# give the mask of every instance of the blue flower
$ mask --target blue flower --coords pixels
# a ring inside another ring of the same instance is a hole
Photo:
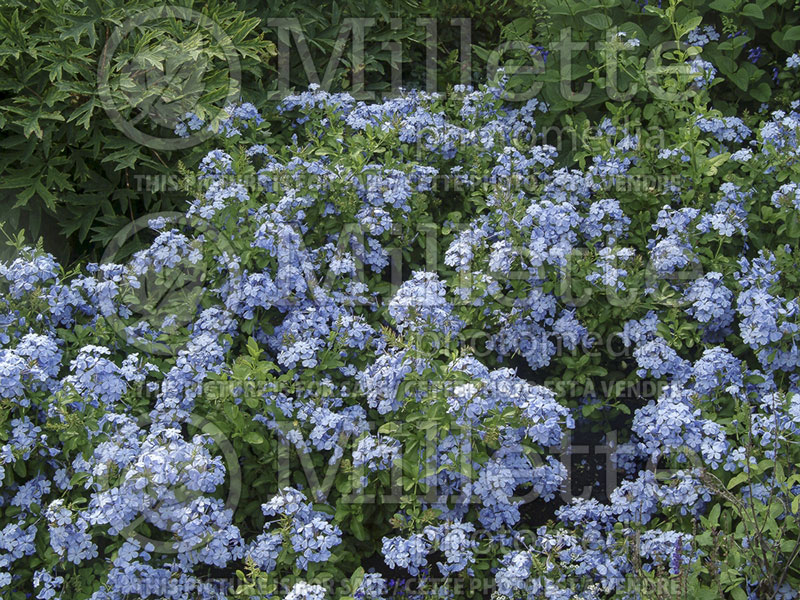
[[[451,336],[459,332],[464,324],[457,316],[453,315],[453,307],[445,298],[445,290],[444,285],[435,273],[417,271],[412,274],[412,279],[403,283],[388,305],[389,314],[396,324],[400,332],[407,330],[413,333],[421,334],[425,332],[439,332],[445,336]]]
[[[734,316],[732,304],[733,292],[724,285],[722,273],[717,272],[711,272],[692,282],[683,297],[684,301],[692,304],[685,311],[702,323],[706,324],[709,330],[715,331],[724,329],[732,323]]]
[[[694,82],[695,85],[700,88],[704,88],[714,80],[718,71],[711,62],[704,60],[698,55],[689,62],[690,72],[696,75]]]
[[[427,565],[427,555],[431,550],[431,546],[421,534],[413,534],[410,538],[406,539],[401,537],[383,538],[381,552],[387,565],[391,568],[404,568],[412,575],[418,575],[421,567]]]
[[[284,600],[324,600],[326,595],[325,588],[319,585],[312,585],[302,581],[295,584],[286,596]]]
[[[707,25],[704,27],[698,27],[689,32],[687,39],[687,43],[693,46],[703,47],[712,41],[719,41],[719,35],[712,25]]]

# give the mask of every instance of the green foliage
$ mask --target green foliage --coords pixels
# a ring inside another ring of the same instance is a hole
[[[41,1],[2,0],[0,56],[0,125],[5,133],[0,149],[0,194],[10,210],[4,217],[14,227],[25,227],[33,239],[45,232],[49,250],[68,262],[78,254],[95,255],[121,228],[145,213],[179,209],[183,203],[173,165],[179,160],[194,167],[209,146],[182,146],[174,138],[162,148],[142,141],[142,134],[169,137],[173,120],[188,108],[202,116],[213,115],[229,98],[253,101],[263,112],[287,89],[302,89],[318,79],[332,91],[349,91],[357,97],[378,99],[399,85],[441,90],[464,81],[479,83],[502,65],[511,76],[509,87],[520,101],[534,95],[550,104],[550,115],[539,124],[569,127],[569,119],[598,118],[608,104],[629,104],[645,110],[644,122],[665,126],[651,108],[653,79],[641,79],[654,58],[669,60],[669,44],[698,26],[715,26],[722,38],[705,46],[701,55],[718,69],[720,84],[711,93],[715,106],[725,111],[732,103],[755,111],[763,101],[786,102],[794,80],[773,77],[800,40],[800,17],[794,0],[717,0],[643,5],[633,0],[563,2],[555,0],[430,1],[399,0],[374,2],[283,0],[198,3],[194,0],[171,3],[175,10],[197,11],[219,26],[220,37],[206,24],[178,18],[151,19],[144,34],[119,36],[133,16],[161,5],[151,0]],[[625,54],[612,38],[617,29],[641,41],[636,64],[623,65]],[[239,64],[241,86],[231,85],[229,59]],[[586,45],[571,51],[561,45],[568,30],[572,43]],[[363,56],[353,52],[355,38],[363,35]],[[748,60],[748,50],[763,50],[754,64]],[[473,44],[468,57],[463,53],[466,42]],[[435,45],[427,36],[435,28]],[[109,43],[114,55],[103,54]],[[588,96],[579,92],[590,83]]]
[[[436,12],[423,9],[413,0],[377,1],[365,3],[354,0],[315,2],[304,0],[238,0],[237,5],[244,11],[261,19],[260,31],[282,51],[281,59],[286,60],[288,79],[279,84],[294,89],[305,89],[310,83],[323,82],[323,87],[332,91],[347,91],[356,96],[370,94],[376,99],[391,91],[398,75],[405,87],[420,85],[421,77],[416,77],[425,58],[425,27],[417,23],[417,17],[436,16]],[[354,37],[363,35],[363,56],[353,55]],[[259,108],[263,108],[268,94],[259,93],[245,100],[260,102]],[[278,82],[275,78],[264,90],[278,91]],[[359,81],[363,81],[363,88],[359,88]]]
[[[786,56],[794,51],[800,38],[800,17],[795,0],[760,0],[756,2],[741,0],[718,0],[710,3],[694,0],[680,2],[619,0],[564,2],[557,0],[520,0],[522,13],[502,27],[502,38],[514,51],[506,53],[509,74],[520,68],[509,86],[521,93],[541,81],[537,97],[548,102],[552,111],[585,114],[596,120],[603,112],[603,103],[628,100],[643,108],[652,100],[653,90],[647,85],[637,85],[637,74],[642,75],[645,65],[651,68],[692,30],[697,27],[714,26],[721,38],[706,44],[702,51],[703,59],[711,62],[726,81],[711,94],[714,105],[722,110],[748,108],[755,111],[761,103],[774,99],[784,103],[791,93],[791,81],[776,79],[776,70],[784,67]],[[621,48],[614,46],[613,36],[618,30],[641,41],[636,53],[642,60],[638,71],[616,67]],[[490,62],[496,43],[476,44],[475,52],[482,61]],[[527,49],[531,44],[552,51],[546,61],[531,56]],[[568,55],[560,50],[565,32],[576,46]],[[760,57],[752,63],[748,50],[761,49]],[[594,84],[587,96],[580,92],[588,82]],[[566,59],[572,63],[568,71],[562,64]]]
[[[236,62],[248,81],[259,80],[268,70],[268,61],[275,47],[254,32],[259,22],[227,2],[183,0],[158,13],[161,2],[116,0],[49,0],[30,2],[3,0],[0,4],[0,88],[4,99],[0,107],[0,125],[4,133],[0,151],[0,193],[7,210],[3,217],[11,227],[25,226],[34,239],[44,231],[57,254],[65,256],[60,233],[82,243],[88,239],[103,244],[135,215],[173,208],[183,203],[178,193],[163,193],[158,189],[173,173],[177,152],[151,148],[125,135],[118,123],[128,122],[155,135],[171,132],[174,123],[166,122],[172,111],[187,107],[201,114],[217,113],[223,99],[241,94],[225,63]],[[143,18],[147,26],[140,31],[130,28],[132,18]],[[161,176],[155,183],[142,184],[146,176]]]

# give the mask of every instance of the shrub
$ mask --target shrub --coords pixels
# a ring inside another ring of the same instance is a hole
[[[424,28],[417,24],[418,7],[407,4],[360,3],[256,2],[179,2],[166,5],[148,0],[132,3],[107,0],[92,4],[62,0],[55,2],[25,2],[5,0],[0,18],[3,51],[0,66],[0,80],[5,101],[0,108],[0,125],[6,134],[0,157],[2,198],[13,209],[4,219],[11,227],[25,228],[33,240],[45,231],[49,249],[69,263],[87,254],[91,258],[124,227],[151,212],[175,210],[184,200],[173,185],[179,160],[194,167],[211,148],[206,144],[181,144],[172,134],[176,119],[190,109],[200,115],[224,117],[220,109],[243,96],[259,101],[259,108],[274,110],[276,93],[285,93],[276,52],[286,28],[272,23],[272,19],[295,18],[304,36],[306,50],[322,78],[341,32],[346,33],[346,18],[375,18],[367,33],[363,64],[353,64],[351,52],[344,52],[326,82],[335,90],[352,90],[353,80],[364,76],[366,90],[379,93],[389,91],[392,69],[400,69],[406,86],[425,80],[411,65],[425,64]],[[294,47],[286,50],[290,62],[288,86],[305,88],[309,82],[300,52]],[[398,64],[387,41],[400,45],[404,53]]]
[[[165,149],[142,143],[142,134],[169,137],[174,118],[188,105],[199,114],[220,112],[226,97],[240,98],[230,84],[228,58],[240,63],[241,94],[266,114],[274,113],[274,93],[285,93],[276,51],[289,31],[271,21],[275,18],[296,18],[309,56],[303,57],[294,44],[287,50],[289,88],[303,90],[310,81],[303,61],[309,57],[321,79],[334,59],[340,34],[347,34],[347,18],[375,20],[365,31],[363,61],[345,49],[338,64],[330,69],[329,92],[350,91],[363,79],[365,89],[378,94],[390,91],[396,69],[407,88],[428,85],[426,29],[420,18],[436,22],[435,79],[440,92],[462,82],[465,68],[472,82],[481,81],[498,66],[505,65],[510,78],[507,89],[525,102],[533,85],[551,110],[539,124],[567,128],[576,120],[602,121],[607,103],[628,100],[643,111],[644,125],[661,126],[649,106],[653,92],[643,74],[647,59],[679,36],[703,50],[693,66],[710,65],[719,84],[712,92],[713,105],[727,113],[756,110],[771,99],[784,106],[793,94],[794,79],[778,75],[800,36],[800,21],[791,1],[650,3],[627,1],[562,3],[539,0],[476,2],[317,3],[273,1],[199,4],[187,1],[169,10],[195,15],[195,22],[181,18],[149,20],[146,36],[124,35],[112,58],[109,91],[97,77],[108,58],[102,51],[133,17],[158,6],[152,2],[83,4],[66,1],[38,3],[6,1],[1,22],[4,49],[0,75],[6,101],[0,109],[0,123],[7,135],[1,156],[3,198],[14,209],[6,218],[12,227],[25,227],[33,239],[46,230],[49,249],[69,264],[79,255],[96,259],[97,247],[108,243],[120,230],[150,212],[175,209],[183,201],[173,186],[178,161],[194,168],[211,146],[180,147],[173,139]],[[568,29],[573,40],[589,45],[569,53],[571,65],[568,73],[562,64],[560,37]],[[467,19],[472,49],[467,65],[457,18]],[[198,57],[200,81],[188,75],[186,57]],[[637,41],[636,47],[613,38],[616,28]],[[619,65],[621,49],[637,58],[636,65]],[[576,92],[589,82],[593,89],[587,97]],[[578,148],[564,147],[562,157]]]
[[[206,123],[191,114],[177,129],[187,135],[210,126],[219,143],[183,181],[190,198],[183,217],[152,215],[153,242],[125,259],[63,270],[50,255],[17,239],[18,257],[0,266],[3,295],[0,364],[3,488],[2,552],[4,597],[54,598],[369,598],[438,595],[521,598],[686,597],[793,598],[798,585],[798,327],[798,103],[761,115],[721,113],[708,103],[716,81],[701,69],[674,72],[648,118],[665,128],[643,128],[640,108],[615,107],[599,122],[572,121],[584,137],[570,160],[536,135],[547,105],[534,99],[514,108],[503,101],[508,79],[439,96],[416,91],[372,105],[314,88],[282,100],[278,112],[292,135],[285,145],[270,138],[254,105],[231,107],[229,120]],[[572,438],[611,451],[611,467],[583,476],[593,496],[568,502],[579,468],[558,450]],[[685,44],[673,56],[680,65],[696,60],[697,53]],[[653,397],[635,391],[644,383],[654,384]],[[236,585],[219,587],[234,572]]]
[[[122,2],[108,0],[92,3],[58,0],[50,2],[5,1],[0,18],[2,41],[0,80],[3,98],[0,121],[5,136],[0,157],[2,200],[12,211],[3,218],[13,227],[26,227],[35,240],[40,231],[52,231],[53,249],[74,260],[56,240],[71,234],[76,244],[86,240],[91,230],[93,240],[105,243],[124,225],[140,214],[173,208],[182,201],[178,195],[162,194],[156,187],[139,189],[136,176],[172,174],[177,158],[188,156],[145,141],[143,135],[162,136],[165,127],[171,136],[175,111],[192,109],[203,115],[217,116],[226,98],[238,102],[242,83],[233,66],[245,74],[246,87],[266,75],[273,45],[254,33],[259,21],[226,2],[199,3],[191,1],[167,8],[154,1]],[[186,72],[190,56],[193,72]],[[135,24],[144,25],[140,36]]]
[[[795,0],[747,2],[740,0],[718,0],[710,3],[691,0],[654,1],[642,0],[612,0],[605,2],[571,2],[567,4],[553,0],[520,0],[521,7],[509,22],[504,22],[502,34],[506,50],[504,62],[509,70],[513,63],[525,66],[508,84],[521,95],[537,85],[536,96],[546,101],[556,113],[578,111],[598,120],[603,116],[605,102],[631,101],[643,108],[652,96],[653,88],[639,78],[643,69],[631,69],[618,64],[620,48],[613,41],[618,31],[636,41],[635,46],[629,42],[627,49],[650,62],[651,73],[666,61],[680,39],[702,49],[702,58],[724,82],[711,94],[714,106],[727,112],[754,111],[775,97],[784,105],[793,93],[791,81],[779,75],[787,56],[795,51],[800,37],[800,18]],[[484,61],[496,61],[491,54],[497,47],[495,43],[476,45],[475,52]],[[590,93],[583,93],[588,82],[594,84]],[[565,56],[569,56],[570,66],[565,68]]]

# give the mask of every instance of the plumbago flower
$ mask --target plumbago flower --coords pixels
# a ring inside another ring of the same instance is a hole
[[[120,264],[89,264],[67,273],[41,248],[25,248],[0,267],[0,507],[0,596],[89,599],[391,598],[402,581],[425,594],[462,598],[471,581],[510,598],[631,598],[631,582],[674,577],[696,583],[697,598],[715,583],[708,562],[750,598],[770,597],[798,587],[795,557],[782,540],[797,538],[800,401],[797,254],[797,106],[752,118],[706,109],[704,91],[715,82],[715,67],[696,56],[687,131],[670,131],[657,151],[646,136],[607,116],[574,161],[531,133],[548,107],[536,99],[517,107],[504,102],[506,79],[446,95],[411,91],[372,105],[315,87],[282,100],[275,115],[260,115],[251,104],[230,107],[215,130],[220,145],[199,162],[181,228],[155,219],[156,240]],[[598,473],[594,496],[567,503],[575,465],[556,455],[568,434],[593,435],[610,421],[618,425],[620,439],[605,438],[613,465]],[[192,288],[178,315],[129,300],[147,289],[151,276]],[[607,384],[652,384],[653,393],[591,395]],[[267,121],[279,119],[288,133],[283,141],[263,133]],[[207,126],[189,114],[177,128],[183,136]],[[669,176],[672,184],[641,189],[627,182]],[[691,34],[699,47],[719,37],[707,26]],[[237,586],[212,583],[214,573],[237,573]]]

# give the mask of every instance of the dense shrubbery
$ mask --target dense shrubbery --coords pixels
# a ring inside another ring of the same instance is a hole
[[[367,91],[388,92],[398,70],[405,85],[424,83],[424,74],[411,67],[425,62],[425,27],[417,23],[418,15],[437,19],[437,8],[413,3],[307,2],[301,0],[254,2],[249,1],[200,3],[190,0],[169,3],[108,0],[92,3],[63,0],[47,2],[0,1],[0,86],[4,100],[0,108],[0,125],[6,135],[0,153],[2,199],[14,210],[4,218],[13,227],[25,227],[33,239],[46,231],[51,249],[72,260],[108,242],[124,225],[149,212],[178,208],[184,199],[171,185],[178,159],[195,166],[211,147],[176,143],[171,133],[176,117],[190,109],[202,115],[217,115],[227,100],[251,96],[261,109],[276,105],[272,95],[282,92],[277,49],[282,40],[292,45],[284,53],[289,65],[287,85],[305,87],[310,83],[303,57],[281,19],[295,18],[318,76],[334,89],[350,89],[354,79],[363,78]],[[348,46],[327,72],[340,33],[347,34],[347,19],[371,19],[363,49],[364,64],[353,64],[351,35],[343,40]],[[439,37],[447,48],[460,48],[449,25]],[[398,64],[389,42],[403,48]],[[498,25],[485,17],[494,32]],[[72,248],[62,245],[66,235]],[[443,69],[448,59],[442,54]]]
[[[7,598],[272,598],[506,597],[511,598],[793,598],[797,597],[800,411],[797,253],[799,231],[798,100],[771,112],[723,114],[709,100],[720,80],[687,43],[676,48],[675,61],[695,66],[662,79],[664,93],[643,109],[620,104],[594,123],[572,118],[572,127],[583,134],[569,159],[536,137],[537,122],[549,108],[537,99],[513,106],[504,101],[507,76],[477,90],[461,87],[444,96],[414,91],[375,105],[315,89],[283,99],[277,113],[287,129],[285,145],[263,134],[267,123],[252,104],[230,107],[228,120],[211,124],[218,144],[183,181],[191,199],[184,215],[152,215],[153,242],[124,261],[61,269],[52,256],[17,240],[18,256],[0,266],[0,399],[3,521],[0,528],[0,585]],[[558,449],[571,440],[604,446],[614,466],[583,474]],[[646,84],[631,32],[614,38],[624,67]],[[209,126],[189,114],[175,129],[182,136]],[[594,497],[570,501],[572,483],[591,484]],[[794,54],[780,76],[789,81],[800,59]],[[635,391],[642,382],[655,385],[652,399]]]
[[[13,227],[26,227],[35,239],[43,227],[51,236],[53,249],[65,250],[57,234],[72,234],[75,242],[85,240],[92,228],[95,241],[105,242],[134,216],[175,207],[176,200],[150,189],[136,189],[136,173],[170,173],[179,157],[188,157],[186,152],[164,152],[165,148],[143,145],[141,139],[133,139],[120,129],[120,121],[132,121],[157,136],[159,127],[172,124],[175,111],[192,107],[202,114],[213,113],[226,97],[237,101],[242,90],[231,66],[238,66],[246,74],[245,84],[264,77],[273,45],[253,33],[259,22],[228,3],[183,1],[177,9],[165,9],[162,3],[107,0],[85,2],[66,0],[31,2],[4,0],[0,5],[0,86],[3,98],[0,115],[3,138],[0,162],[3,205],[15,209],[3,217]],[[132,27],[132,18],[141,18],[144,34]],[[188,74],[185,61],[191,55],[196,70]],[[107,112],[107,107],[117,110],[117,119]],[[169,61],[184,57],[176,66]]]
[[[91,70],[105,36],[130,13],[106,4],[21,4],[2,14],[4,86],[15,99],[3,107],[5,188],[57,205],[51,186],[70,191],[63,205],[111,246],[93,250],[105,260],[69,267],[6,225],[15,256],[0,264],[0,595],[11,600],[166,598],[297,599],[460,598],[635,599],[672,598],[795,599],[800,589],[800,388],[800,280],[799,55],[790,53],[800,30],[789,2],[640,5],[620,1],[596,6],[545,2],[436,4],[439,17],[474,16],[476,72],[490,64],[493,35],[514,43],[507,69],[479,88],[459,85],[460,66],[444,51],[437,75],[444,95],[415,90],[373,104],[314,86],[270,106],[268,82],[253,103],[230,104],[216,119],[210,107],[226,95],[209,94],[191,114],[182,109],[162,124],[177,140],[204,135],[202,145],[171,152],[156,169],[181,171],[184,205],[179,214],[115,188],[147,150],[112,129],[112,115],[97,121]],[[203,10],[235,38],[243,67],[268,55],[272,44],[244,12],[213,4]],[[355,4],[338,13],[297,12],[314,48],[331,49],[339,16],[364,16]],[[590,48],[574,57],[572,76],[562,80],[549,48],[565,25]],[[103,227],[82,212],[87,190],[128,200],[123,212],[101,206]],[[388,57],[370,45],[366,88],[385,89]],[[162,21],[174,39],[197,48],[212,63],[221,56],[169,20]],[[424,62],[425,47],[406,23],[398,33],[415,61]],[[649,51],[671,39],[667,69],[654,76]],[[351,87],[354,67],[345,60],[332,76],[336,87]],[[544,74],[522,75],[513,64],[541,57]],[[164,59],[123,46],[117,65],[123,72],[128,50],[144,63]],[[620,75],[615,90],[637,89],[629,98],[609,97],[611,67]],[[593,86],[587,97],[563,98],[564,84]],[[115,228],[148,210],[146,231]],[[163,101],[156,87],[130,107],[132,111]],[[219,91],[227,76],[211,67],[206,84]],[[535,81],[543,82],[537,99],[519,97]],[[440,51],[456,44],[454,29],[440,38]],[[427,74],[414,70],[405,81],[423,85]],[[123,79],[103,93],[129,94]],[[33,43],[39,58],[22,54]]]
[[[601,3],[540,0],[354,2],[315,2],[285,0],[196,3],[192,0],[171,3],[173,19],[148,19],[142,35],[125,35],[111,57],[104,49],[131,21],[161,4],[147,0],[135,3],[106,0],[94,3],[4,0],[0,5],[0,83],[4,100],[0,108],[0,126],[5,134],[0,156],[2,198],[13,210],[5,217],[12,227],[25,227],[33,239],[46,230],[51,250],[70,262],[82,254],[97,257],[96,246],[107,243],[121,227],[152,211],[175,209],[183,199],[172,187],[175,166],[180,159],[193,168],[212,147],[170,145],[169,149],[141,144],[141,135],[125,135],[119,119],[157,138],[172,128],[171,120],[189,105],[198,113],[216,113],[226,97],[242,95],[266,114],[273,114],[272,92],[282,91],[276,49],[282,38],[287,42],[288,85],[303,90],[310,81],[304,61],[309,58],[321,79],[330,65],[329,91],[349,91],[362,79],[366,90],[379,93],[390,91],[396,72],[405,87],[426,88],[434,80],[439,92],[461,82],[465,73],[473,83],[482,81],[499,65],[508,65],[509,88],[521,97],[538,84],[536,96],[551,106],[547,124],[567,125],[570,119],[601,120],[605,102],[631,99],[636,106],[646,106],[652,93],[643,83],[628,98],[629,86],[648,57],[668,54],[677,33],[663,16],[668,12],[683,34],[700,26],[688,39],[699,45],[721,83],[713,94],[715,107],[728,111],[755,110],[762,101],[788,102],[792,81],[778,75],[787,53],[793,52],[800,37],[800,19],[795,0],[728,0],[680,2],[672,15],[667,3],[626,0],[608,0]],[[613,40],[615,27],[640,40],[637,65],[617,68]],[[351,52],[353,37],[346,18],[364,25],[363,65]],[[285,25],[271,19],[295,17],[309,56],[302,57]],[[427,39],[428,26],[418,18],[436,23],[435,44]],[[203,74],[195,80],[187,69],[188,56]],[[564,49],[561,36],[568,30],[574,49]],[[341,60],[334,59],[340,34],[344,34]],[[462,56],[465,40],[473,45],[469,57]],[[105,94],[103,67],[108,66],[109,86]],[[580,92],[587,82],[593,86],[587,97]],[[281,124],[276,122],[275,134],[283,141]],[[430,57],[434,70],[425,68]]]
[[[612,0],[600,3],[579,1],[566,3],[555,0],[522,0],[529,12],[516,18],[504,27],[503,34],[508,49],[538,49],[538,73],[522,73],[510,82],[510,86],[522,90],[528,89],[534,81],[542,82],[540,96],[557,112],[571,109],[587,113],[593,117],[601,115],[605,101],[645,100],[653,91],[643,84],[631,89],[638,76],[631,69],[617,66],[612,39],[618,29],[638,39],[638,53],[656,64],[668,56],[678,38],[703,48],[703,59],[712,63],[715,75],[724,78],[724,84],[712,93],[715,107],[725,110],[754,109],[774,96],[785,102],[792,92],[791,83],[779,75],[786,56],[794,51],[800,38],[800,13],[794,0],[746,2],[742,0],[718,0],[711,2],[677,2],[638,0]],[[569,50],[573,58],[572,68],[566,72],[557,53],[552,53],[568,30],[568,41],[578,43]],[[475,49],[481,57],[488,58],[494,47],[481,46]],[[590,93],[582,93],[588,80],[596,84]],[[571,85],[566,95],[561,91],[566,83]],[[518,62],[530,64],[529,59],[520,57]]]

